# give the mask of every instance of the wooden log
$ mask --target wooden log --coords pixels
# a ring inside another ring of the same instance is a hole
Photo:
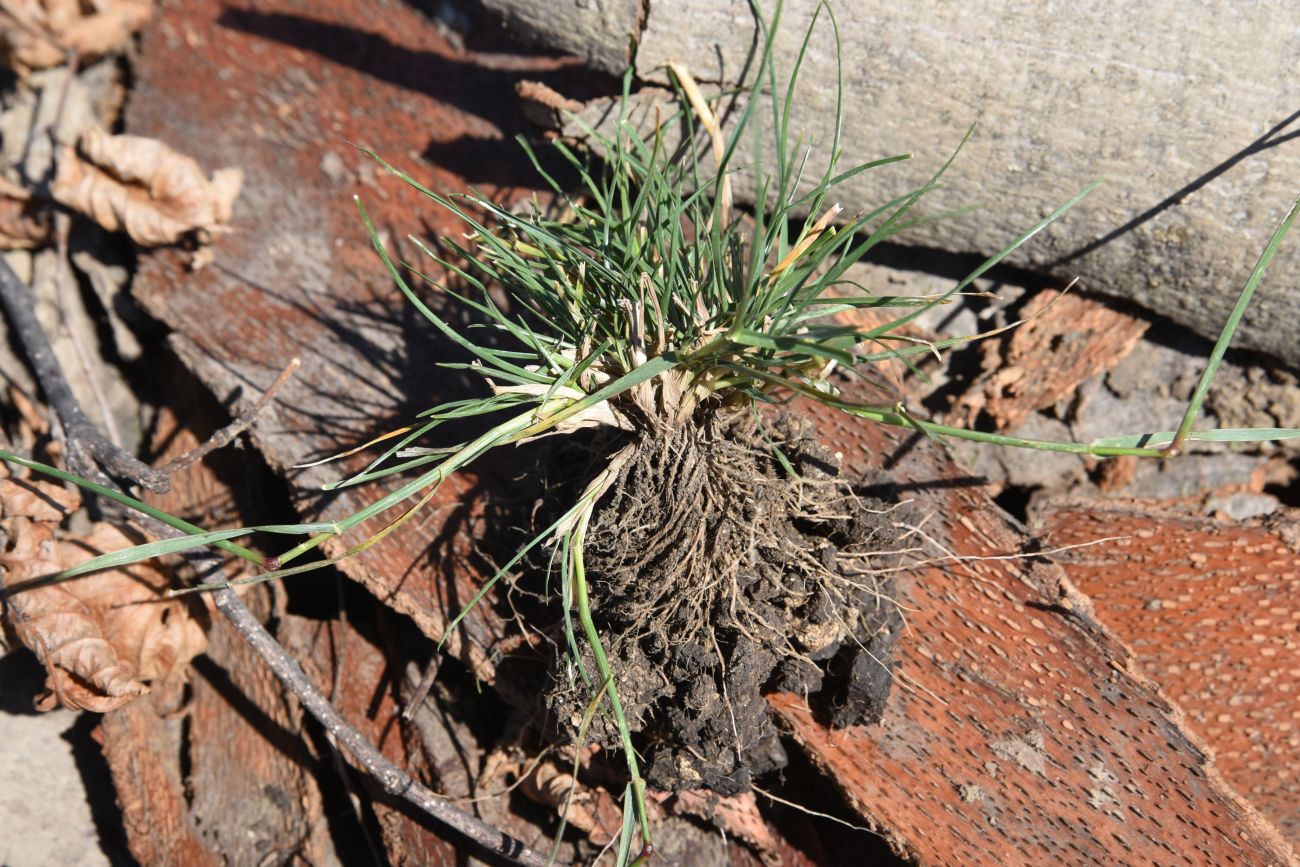
[[[406,734],[407,724],[402,720],[400,694],[393,676],[404,661],[404,655],[392,659],[375,639],[375,629],[384,630],[385,615],[370,608],[371,599],[359,593],[340,618],[328,622],[293,614],[283,617],[277,634],[288,651],[303,662],[304,670],[326,693],[345,718],[374,743],[391,760],[420,780],[439,788],[439,783],[421,751],[411,749]],[[322,773],[328,773],[336,783],[346,781],[347,800],[338,799],[337,810],[373,810],[381,835],[378,840],[351,840],[352,846],[375,845],[392,864],[448,864],[457,862],[457,848],[420,817],[410,815],[400,800],[388,798],[352,772],[341,772],[342,766],[334,762],[327,744],[317,744]],[[365,818],[362,813],[355,824],[360,824]]]
[[[200,836],[188,813],[183,782],[179,775],[180,735],[179,720],[168,721],[161,716],[151,696],[104,715],[98,733],[116,793],[130,852],[139,863],[169,867],[214,867],[221,862]]]
[[[1268,4],[1234,10],[1232,16],[1170,0],[1141,4],[946,3],[935,0],[887,4],[836,3],[844,83],[844,165],[910,152],[913,160],[862,174],[844,183],[837,195],[849,217],[926,183],[976,120],[980,126],[940,189],[926,198],[927,212],[980,202],[976,213],[910,231],[902,241],[951,251],[993,253],[1099,175],[1108,180],[1065,220],[1012,258],[1016,264],[1083,279],[1084,288],[1134,301],[1210,337],[1217,336],[1240,288],[1277,222],[1299,192],[1292,179],[1300,173],[1294,70],[1300,63],[1300,48],[1289,36],[1300,24],[1300,5]],[[756,30],[747,3],[712,0],[656,0],[648,4],[634,62],[638,79],[666,84],[665,63],[684,62],[701,81],[733,83],[751,72]],[[838,78],[834,36],[824,11],[800,73],[791,134],[814,148],[806,185],[814,183],[829,154]],[[1264,294],[1238,333],[1238,345],[1267,350],[1295,365],[1300,353],[1291,325],[1300,318],[1300,294],[1283,278],[1300,264],[1300,245],[1292,243],[1280,253]],[[786,0],[776,41],[780,85],[792,69],[818,0]],[[565,46],[570,17],[532,0],[487,0],[508,18],[532,9],[529,32],[549,45]],[[608,18],[601,45],[584,52],[592,58],[615,57],[630,35],[618,19]],[[752,195],[753,185],[736,178],[738,193]],[[760,3],[770,20],[775,3]],[[602,69],[622,72],[619,62]]]
[[[633,36],[637,33],[645,15],[644,0],[556,0],[544,3],[504,3],[488,0],[487,5],[503,17],[506,26],[516,37],[550,45],[562,51],[583,58],[587,65],[614,75],[620,74],[630,62]]]
[[[235,13],[214,0],[161,8],[157,25],[147,34],[127,123],[134,132],[171,142],[208,165],[239,164],[247,176],[233,233],[221,239],[213,266],[191,274],[180,256],[157,256],[144,261],[134,291],[145,307],[174,329],[173,346],[220,399],[252,400],[296,354],[304,366],[250,431],[271,466],[289,477],[299,506],[325,519],[347,515],[369,502],[373,491],[352,488],[326,497],[319,488],[358,464],[296,469],[297,464],[327,456],[410,422],[418,411],[467,386],[457,372],[435,368],[449,348],[431,327],[421,329],[379,265],[351,197],[358,193],[400,254],[414,251],[400,240],[410,229],[452,235],[463,229],[348,143],[361,141],[438,188],[464,188],[463,175],[430,166],[419,154],[431,135],[483,137],[472,167],[483,169],[505,124],[523,125],[512,109],[511,81],[490,67],[466,64],[426,18],[404,5],[378,14],[369,2],[340,2],[303,17],[290,5]],[[436,528],[451,514],[464,523],[478,517],[457,507],[476,480],[453,480],[393,544],[375,546],[342,567],[380,599],[413,619],[425,634],[437,638],[477,588],[466,536],[440,538]],[[500,630],[479,612],[467,618],[445,646],[486,679],[492,679],[491,654]],[[521,58],[514,64],[538,76],[564,65],[556,58]],[[207,48],[197,53],[166,35],[195,32]],[[376,532],[385,522],[373,520],[362,531]]]
[[[983,415],[1000,432],[1015,431],[1036,410],[1045,409],[1071,397],[1084,381],[1113,367],[1133,349],[1150,324],[1089,297],[1046,290],[1032,298],[1020,315],[1029,320],[1001,340],[982,343],[983,354],[980,373],[948,412],[945,421],[958,426],[973,427]]]

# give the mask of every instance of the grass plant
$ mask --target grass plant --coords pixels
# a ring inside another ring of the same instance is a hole
[[[330,487],[394,481],[371,505],[338,522],[208,531],[77,477],[4,451],[0,457],[140,510],[190,534],[186,546],[210,545],[252,562],[265,571],[247,580],[266,580],[318,569],[377,543],[420,509],[447,478],[495,448],[601,425],[627,430],[632,440],[549,526],[485,583],[447,632],[536,546],[555,545],[563,609],[578,618],[567,630],[573,660],[581,660],[578,631],[589,646],[597,671],[582,673],[597,706],[602,698],[620,731],[630,783],[625,797],[636,817],[642,849],[635,848],[630,813],[619,863],[648,858],[651,836],[638,757],[590,603],[583,547],[594,509],[644,436],[674,431],[703,415],[740,412],[802,396],[872,422],[912,428],[930,437],[1103,456],[1134,455],[1168,459],[1195,441],[1255,442],[1300,436],[1299,430],[1193,430],[1222,354],[1300,206],[1291,206],[1248,278],[1178,430],[1077,443],[1033,440],[936,424],[916,417],[898,401],[867,405],[847,399],[836,386],[836,371],[863,378],[887,395],[890,387],[871,371],[876,362],[938,352],[970,338],[923,343],[899,336],[898,330],[933,305],[948,303],[1081,200],[1095,182],[1026,229],[942,295],[923,299],[875,294],[844,283],[847,269],[882,242],[931,219],[917,208],[953,164],[950,158],[925,185],[844,221],[835,191],[848,178],[908,158],[898,154],[844,168],[840,137],[841,89],[824,169],[812,175],[810,153],[790,135],[799,72],[815,33],[839,39],[833,16],[822,6],[827,32],[810,25],[791,70],[777,70],[772,46],[781,11],[767,21],[755,14],[762,35],[756,77],[738,92],[706,99],[684,68],[672,67],[682,108],[646,137],[626,117],[633,77],[623,79],[623,110],[609,134],[588,130],[604,157],[596,161],[557,141],[553,147],[582,181],[576,191],[554,180],[526,141],[520,145],[562,208],[518,213],[477,194],[444,195],[374,158],[465,224],[466,240],[445,239],[440,250],[410,238],[459,287],[437,286],[443,298],[473,310],[488,340],[447,322],[407,269],[393,261],[361,206],[376,250],[396,285],[434,328],[473,358],[450,366],[468,367],[488,384],[482,396],[431,407],[412,425],[367,445],[382,450],[363,470]],[[371,518],[400,509],[381,531],[358,541],[339,557],[292,565],[310,551]],[[179,550],[175,540],[115,552],[44,580],[52,581]],[[494,422],[474,439],[429,451],[416,446],[447,421],[481,417]],[[305,538],[276,557],[265,557],[235,541],[255,531],[299,534]],[[752,210],[742,214],[731,202],[730,183],[736,172],[751,172],[757,193]],[[886,322],[870,329],[846,324],[835,316],[856,307],[898,311]],[[718,114],[725,103],[735,115],[724,130]],[[493,286],[510,299],[505,306],[493,299]]]

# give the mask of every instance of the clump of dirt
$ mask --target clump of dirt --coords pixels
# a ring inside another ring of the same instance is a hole
[[[750,413],[728,420],[706,413],[674,432],[646,434],[597,509],[584,548],[593,615],[606,644],[625,712],[647,762],[646,778],[665,791],[704,787],[727,795],[749,789],[754,777],[785,767],[787,759],[762,694],[778,690],[802,693],[835,727],[879,720],[890,688],[892,651],[901,625],[889,570],[899,546],[893,507],[841,478],[835,456],[817,442],[809,422],[784,414],[760,427]],[[572,674],[557,678],[546,698],[562,727],[571,732],[590,702],[590,689]],[[588,737],[614,745],[615,727],[606,721],[594,724]],[[588,672],[596,671],[589,654],[582,662]]]

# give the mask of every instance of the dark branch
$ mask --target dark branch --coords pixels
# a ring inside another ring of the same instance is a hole
[[[387,758],[358,731],[347,723],[319,689],[307,677],[298,664],[266,630],[232,589],[225,588],[212,591],[216,606],[260,654],[285,686],[294,694],[325,729],[381,786],[387,794],[401,798],[489,851],[529,867],[541,867],[549,863],[545,857],[529,849],[521,842],[454,806],[436,795]]]

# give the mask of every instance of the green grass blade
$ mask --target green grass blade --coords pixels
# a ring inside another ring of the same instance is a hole
[[[853,415],[881,423],[918,430],[928,436],[948,437],[989,444],[1046,451],[1093,455],[1101,457],[1128,455],[1155,457],[1163,456],[1159,449],[1147,447],[1115,447],[1060,441],[1031,439],[972,430],[920,420],[908,413],[900,412],[897,408],[868,406],[838,403],[840,409]]]
[[[644,782],[640,774],[636,752],[631,741],[631,733],[623,710],[619,692],[614,682],[614,676],[592,617],[586,582],[584,560],[584,538],[590,511],[584,511],[572,533],[571,552],[572,559],[571,564],[574,598],[577,604],[579,619],[603,681],[607,683],[606,695],[614,718],[619,730],[641,827],[643,841],[648,845],[651,840],[648,816],[644,799]]]
[[[571,781],[560,812],[560,821],[553,838],[551,853],[548,858],[548,863],[554,863],[558,856],[567,824],[573,798],[578,786],[579,775],[582,768],[582,760],[587,743],[587,732],[612,681],[607,679],[589,701],[581,719],[575,738],[574,759],[570,775]],[[627,826],[626,816],[623,824]]]
[[[467,350],[492,367],[538,382],[545,381],[545,377],[529,371],[502,358],[491,351],[468,340],[430,309],[409,286],[390,257],[359,197],[353,196],[372,240],[372,244],[400,290],[425,318],[456,344]]]
[[[7,451],[0,450],[0,460],[15,464],[74,485],[153,518],[167,525],[191,535],[202,534],[206,532],[203,528],[151,506],[144,502],[76,475],[46,464],[28,459]],[[260,566],[265,560],[264,555],[238,545],[225,538],[212,543],[218,548]]]
[[[1204,402],[1222,359],[1258,285],[1300,210],[1300,198],[1297,198],[1276,228],[1245,284],[1213,350],[1191,399],[1183,419],[1168,447],[1172,453],[1178,450],[1191,433],[1191,428]]]
[[[858,359],[853,353],[837,349],[826,343],[822,343],[784,336],[764,334],[747,329],[736,329],[728,334],[731,340],[738,345],[785,352],[797,352],[809,357],[833,360],[845,365],[852,366]]]
[[[145,561],[249,535],[255,532],[267,532],[283,534],[307,534],[333,530],[332,522],[295,525],[266,525],[202,532],[137,545],[96,556],[76,566],[0,589],[0,600],[24,591],[59,583],[95,572],[126,567]]]
[[[667,353],[652,359],[587,396],[546,417],[520,433],[518,439],[529,438],[552,428],[560,422],[586,409],[608,400],[673,368],[679,362],[676,353]]]
[[[619,844],[614,864],[621,866],[627,864],[631,853],[631,847],[636,827],[636,816],[634,806],[634,793],[633,786],[629,783],[625,788],[623,800],[623,820],[619,840]]]
[[[284,553],[278,559],[282,565],[323,544],[327,539],[340,534],[410,498],[430,486],[435,488],[454,472],[468,464],[492,448],[513,440],[534,420],[534,412],[524,412],[492,428],[432,469],[349,516],[336,522],[336,531],[315,536]]]
[[[487,594],[498,581],[507,574],[534,548],[555,533],[558,528],[573,520],[580,511],[588,504],[581,499],[576,505],[539,533],[523,547],[476,591],[474,595],[462,608],[446,628],[438,644],[438,649],[442,647],[460,623]]]

